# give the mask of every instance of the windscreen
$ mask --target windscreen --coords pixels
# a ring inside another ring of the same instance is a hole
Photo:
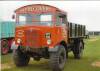
[[[18,24],[21,25],[31,24],[32,25],[45,25],[49,26],[52,25],[52,14],[20,14],[18,17]]]

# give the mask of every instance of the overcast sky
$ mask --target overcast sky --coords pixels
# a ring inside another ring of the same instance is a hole
[[[68,20],[72,22],[86,25],[87,29],[87,30],[92,31],[100,31],[100,2],[96,1],[40,1],[42,2],[38,1],[21,1],[23,2],[17,1],[3,1],[1,2],[0,3],[0,18],[1,20],[5,20],[7,21],[12,20],[11,18],[14,12],[14,10],[15,10],[20,7],[31,4],[46,4],[54,6],[59,8],[67,12],[68,14]]]

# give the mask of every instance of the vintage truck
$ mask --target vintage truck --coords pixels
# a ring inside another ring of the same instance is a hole
[[[0,35],[1,49],[1,54],[5,55],[6,54],[10,51],[12,50],[10,50],[12,42],[14,38],[15,32],[15,23],[11,21],[3,21],[1,22],[0,23]]]
[[[45,58],[50,60],[50,66],[53,71],[62,71],[64,67],[66,61],[68,57],[68,52],[72,51],[76,59],[80,59],[82,57],[84,46],[84,42],[83,40],[85,36],[85,25],[81,25],[69,22],[68,23],[67,16],[68,18],[67,13],[55,7],[49,5],[39,4],[32,4],[34,5],[29,5],[21,7],[15,10],[15,15],[11,16],[16,20],[17,27],[16,25],[15,34],[15,39],[12,44],[13,54],[13,59],[16,66],[24,66],[28,65],[28,63],[30,59],[30,57],[33,57],[34,60],[38,61],[42,58]]]

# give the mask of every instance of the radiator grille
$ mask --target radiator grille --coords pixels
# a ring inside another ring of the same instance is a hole
[[[39,36],[37,32],[35,31],[27,31],[26,34],[26,40],[27,46],[34,48],[32,47],[38,47],[39,40]]]

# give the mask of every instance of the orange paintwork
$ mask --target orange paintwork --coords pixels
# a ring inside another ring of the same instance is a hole
[[[48,47],[52,48],[54,46],[58,44],[63,40],[67,43],[68,43],[68,37],[67,32],[68,34],[68,28],[64,26],[56,26],[55,23],[56,19],[54,16],[52,19],[53,21],[52,26],[43,26],[35,25],[31,25],[17,26],[16,29],[15,36],[15,40],[16,44],[18,44],[17,41],[17,39],[21,39],[22,40],[21,43],[22,46],[28,46],[32,48],[36,48],[34,47],[39,48],[44,47]],[[33,14],[33,15],[37,13],[41,13],[41,14],[50,12],[51,13],[56,14],[58,12],[65,13],[58,9],[58,8],[47,5],[39,4],[35,4],[37,5],[30,5],[22,7],[16,10],[15,12],[17,15],[20,14],[29,13]],[[51,38],[51,42],[50,46],[48,43],[47,45],[47,38],[45,36],[46,33],[49,33],[47,32],[51,33],[51,37],[50,40]],[[37,10],[32,10],[33,7],[37,8],[36,9],[42,6],[44,9],[44,7],[48,7],[49,8],[45,11],[40,10],[40,9],[36,11]],[[17,18],[16,19],[17,21]]]

